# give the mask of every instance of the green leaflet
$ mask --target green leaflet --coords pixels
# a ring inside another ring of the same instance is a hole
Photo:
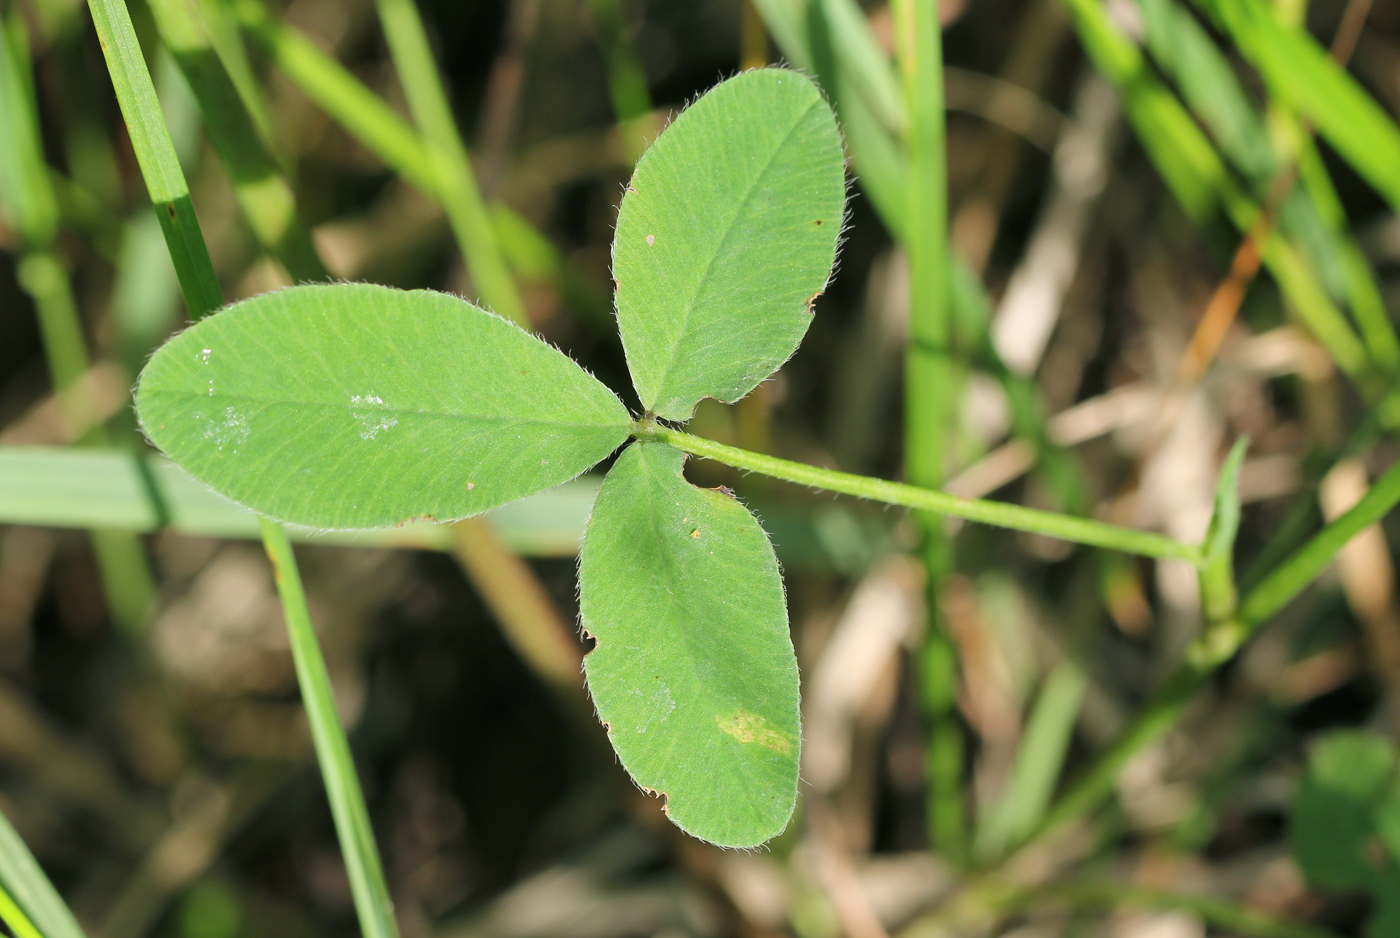
[[[1362,730],[1345,730],[1331,733],[1316,744],[1310,755],[1307,773],[1294,800],[1289,834],[1296,859],[1310,885],[1321,890],[1342,893],[1364,891],[1374,900],[1375,908],[1362,933],[1370,938],[1400,934],[1400,876],[1395,866],[1400,857],[1400,784],[1395,746],[1382,736]]]
[[[680,115],[639,161],[620,208],[613,253],[619,326],[635,387],[646,409],[668,419],[687,420],[704,396],[733,402],[747,393],[791,356],[810,324],[812,300],[823,291],[833,264],[844,211],[844,159],[834,116],[813,82],[798,73],[780,69],[747,71],[717,86]]]
[[[753,847],[783,831],[795,807],[801,735],[798,670],[788,629],[783,586],[771,545],[754,516],[724,491],[696,489],[682,477],[683,453],[659,443],[637,443],[623,452],[602,486],[586,534],[580,562],[581,611],[584,627],[598,642],[584,662],[590,691],[622,763],[640,786],[666,796],[669,818],[688,833],[723,846]]]
[[[1358,82],[1328,54],[1327,50],[1302,29],[1286,27],[1269,7],[1257,0],[1198,0],[1198,5],[1214,16],[1238,45],[1245,57],[1258,71],[1271,92],[1287,101],[1316,126],[1318,131],[1395,210],[1400,211],[1400,129]]]
[[[366,284],[303,285],[243,301],[194,326],[159,349],[142,374],[135,398],[146,435],[193,476],[233,499],[273,518],[318,528],[380,528],[425,515],[443,521],[470,516],[566,481],[591,467],[627,439],[631,422],[619,399],[567,357],[510,323],[452,296],[428,291],[405,292]]]

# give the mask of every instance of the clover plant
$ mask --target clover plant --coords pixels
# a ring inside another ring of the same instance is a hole
[[[194,477],[270,518],[316,528],[388,527],[414,518],[461,519],[564,482],[596,465],[660,418],[683,423],[705,396],[732,403],[752,390],[795,352],[833,268],[846,198],[843,147],[833,113],[812,81],[790,70],[747,71],[719,85],[682,113],[642,157],[622,199],[614,243],[617,316],[630,372],[646,413],[636,422],[616,395],[565,355],[504,319],[451,295],[348,283],[298,286],[238,302],[175,336],[155,354],[141,375],[135,401],[147,437]],[[622,451],[606,477],[586,531],[580,564],[582,626],[598,643],[584,661],[588,687],[621,761],[640,786],[665,796],[669,818],[692,835],[726,846],[754,846],[783,831],[795,806],[801,738],[798,677],[779,569],[769,540],[754,516],[727,492],[695,488],[682,477],[682,451],[642,437]]]

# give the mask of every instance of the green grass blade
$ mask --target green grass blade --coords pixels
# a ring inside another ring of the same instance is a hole
[[[0,886],[20,912],[23,919],[27,920],[43,934],[44,938],[85,938],[84,932],[27,847],[4,815],[0,813]],[[13,928],[16,922],[0,910],[0,916]],[[16,937],[20,938],[20,931],[16,928]]]
[[[1297,109],[1391,206],[1394,211],[1400,211],[1400,127],[1316,41],[1300,28],[1291,28],[1280,22],[1273,10],[1259,0],[1203,0],[1202,4],[1227,31],[1273,93]]]
[[[1128,118],[1167,186],[1192,219],[1203,220],[1219,203],[1219,190],[1226,177],[1226,170],[1218,155],[1187,112],[1149,70],[1140,49],[1128,39],[1110,19],[1099,0],[1063,0],[1070,11],[1083,46],[1098,70],[1121,90]]]
[[[57,201],[42,150],[30,68],[21,20],[16,16],[0,24],[0,163],[11,167],[0,173],[0,210],[13,219],[24,240],[17,271],[20,286],[32,298],[39,322],[42,343],[64,424],[73,441],[101,445],[111,443],[105,426],[91,427],[92,401],[83,395],[78,379],[88,370],[89,359],[77,305],[66,268],[55,250]],[[143,627],[155,596],[155,584],[140,543],[129,535],[106,531],[93,531],[93,543],[111,615],[120,628],[132,634]]]
[[[1396,463],[1379,478],[1353,508],[1327,526],[1259,583],[1241,603],[1239,617],[1245,624],[1252,627],[1269,619],[1309,585],[1351,538],[1370,525],[1379,522],[1400,500],[1400,463]]]
[[[57,234],[59,212],[39,136],[40,129],[36,111],[31,68],[23,22],[17,14],[0,19],[0,211],[28,245],[47,247]]]
[[[644,408],[668,419],[686,421],[704,396],[731,402],[743,397],[791,356],[812,322],[814,300],[825,289],[835,258],[845,198],[844,160],[835,118],[811,80],[786,69],[748,70],[716,86],[678,116],[641,159],[621,202],[613,247],[618,322],[632,378]]]
[[[634,161],[646,150],[649,137],[655,133],[650,118],[652,103],[646,76],[624,21],[624,11],[619,0],[589,0],[589,9],[605,59],[608,89],[615,116],[623,133],[630,159]]]
[[[287,171],[286,161],[277,144],[269,106],[249,57],[238,22],[226,0],[197,0],[204,28],[215,51],[256,129],[258,137],[266,151]]]
[[[1243,173],[1257,195],[1264,198],[1282,161],[1271,146],[1269,129],[1237,79],[1232,65],[1193,16],[1174,0],[1139,0],[1144,13],[1146,43],[1153,57],[1180,87],[1185,101],[1211,132],[1222,153]],[[1309,134],[1285,114],[1276,114],[1292,141],[1283,145],[1296,153],[1304,188],[1285,201],[1279,213],[1279,226],[1303,251],[1328,284],[1339,282],[1352,308],[1371,357],[1385,371],[1400,361],[1400,347],[1369,266],[1347,230],[1346,217]]]
[[[521,325],[529,326],[523,303],[503,258],[442,85],[440,75],[414,0],[378,0],[378,9],[391,54],[416,124],[421,130],[434,169],[435,191],[443,204],[479,295],[488,308]]]
[[[618,122],[626,122],[644,116],[650,112],[652,105],[644,71],[628,38],[626,25],[623,20],[624,13],[619,0],[588,0],[589,9],[607,61],[609,95]]]
[[[903,238],[910,270],[910,345],[906,361],[905,472],[911,484],[932,488],[942,485],[947,448],[944,437],[951,425],[949,409],[955,397],[948,354],[952,335],[947,264],[947,207],[941,50],[935,9],[926,3],[902,1],[895,6],[900,67],[909,122],[904,141],[908,167],[905,198],[909,208]]]
[[[160,221],[191,319],[207,315],[222,304],[222,293],[189,196],[189,191],[124,0],[89,0],[90,11],[145,184]]]
[[[15,938],[44,938],[4,889],[0,885],[0,921],[7,925]]]
[[[245,29],[272,61],[310,99],[398,175],[433,199],[438,198],[434,164],[414,128],[346,69],[296,31],[273,17],[261,0],[238,0],[235,11]],[[546,237],[505,206],[497,204],[490,208],[490,218],[497,244],[510,267],[521,277],[545,281],[558,287],[570,307],[592,317],[599,327],[614,328],[611,297],[596,288],[589,279],[570,267]]]
[[[356,139],[413,186],[434,197],[438,191],[437,172],[428,151],[410,124],[336,61],[295,30],[276,18],[261,0],[232,0],[235,14],[244,28],[278,68],[313,101]]]
[[[902,238],[909,262],[910,298],[910,335],[905,357],[904,416],[904,471],[911,484],[931,489],[941,486],[954,428],[954,403],[958,399],[956,371],[950,358],[952,323],[948,269],[947,190],[941,35],[935,4],[903,0],[893,5],[898,64],[903,98],[906,212]],[[919,657],[921,692],[930,732],[927,757],[930,836],[935,848],[957,865],[965,861],[967,850],[966,807],[963,794],[966,758],[962,724],[957,714],[958,649],[937,613],[939,586],[953,566],[951,548],[939,517],[928,514],[921,519],[924,543],[920,551],[927,574],[930,621]],[[830,20],[840,49],[861,46],[850,41],[839,20]],[[843,69],[856,76],[863,72],[848,63],[854,57],[837,55]],[[865,74],[875,71],[869,51],[858,57],[866,63]],[[828,2],[828,15],[845,4]]]
[[[256,515],[199,483],[165,458],[110,450],[17,446],[0,446],[0,523],[79,528],[92,526],[144,534],[164,530],[200,537],[255,539],[260,536]],[[591,475],[485,513],[483,518],[492,524],[502,541],[511,549],[528,556],[566,557],[575,555],[600,481]],[[448,526],[419,521],[381,531],[345,533],[301,530],[292,532],[294,540],[352,546],[452,550],[454,534]]]
[[[1175,0],[1138,0],[1144,15],[1144,39],[1153,58],[1181,89],[1183,99],[1211,132],[1220,150],[1256,185],[1265,185],[1278,166],[1278,160],[1269,142],[1269,136],[1263,120],[1236,77],[1229,61],[1194,17]]]
[[[903,106],[899,86],[887,58],[868,52],[878,47],[863,16],[848,17],[839,10],[835,14],[845,26],[845,32],[837,32],[827,8],[838,6],[819,0],[754,0],[757,9],[787,60],[804,71],[815,74],[839,116],[851,160],[859,182],[887,227],[897,234],[903,231],[905,208],[903,202],[905,158],[893,128],[903,127]],[[862,87],[879,88],[878,98],[894,109],[891,120],[882,120],[880,109],[859,92]],[[878,70],[878,74],[852,75],[863,70]],[[846,47],[854,47],[864,52],[848,53]]]
[[[1039,824],[1049,806],[1069,748],[1088,682],[1082,666],[1066,659],[1057,665],[1044,680],[1028,719],[1005,790],[985,816],[978,832],[977,855],[979,860],[989,862],[999,857],[1007,845],[1021,841]]]
[[[1314,139],[1293,121],[1299,138],[1297,159],[1301,181],[1318,213],[1321,223],[1330,233],[1338,255],[1346,294],[1362,337],[1373,360],[1384,373],[1391,374],[1400,366],[1400,338],[1387,310],[1374,270],[1351,231],[1346,213]]]
[[[262,534],[282,601],[297,676],[311,728],[313,741],[337,829],[364,938],[397,938],[398,932],[378,850],[345,730],[341,727],[326,666],[307,608],[306,599],[290,543],[281,527],[262,518]]]
[[[1251,229],[1260,207],[1240,189],[1209,140],[1182,105],[1148,67],[1140,49],[1113,23],[1099,0],[1065,0],[1087,53],[1098,69],[1119,89],[1130,121],[1141,142],[1169,188],[1189,215],[1203,222],[1218,205],[1242,233]],[[1368,368],[1366,349],[1326,293],[1302,256],[1275,231],[1263,245],[1264,263],[1302,319],[1342,369],[1355,378],[1366,379]]]
[[[184,74],[198,102],[208,137],[229,173],[236,196],[256,239],[266,251],[278,258],[294,281],[300,282],[330,279],[300,219],[292,190],[265,147],[253,119],[215,49],[196,0],[152,0],[148,3],[163,41]]]
[[[155,202],[192,318],[206,315],[222,303],[221,292],[188,195],[188,188],[124,3],[119,0],[90,0],[89,4],[123,114],[148,188]],[[368,824],[356,822],[367,816],[349,757],[321,765],[333,785],[327,784],[333,805],[343,806],[335,815],[363,933],[374,938],[396,938],[397,933],[377,851]],[[309,636],[314,654],[307,679],[315,679],[314,664],[320,661],[294,558],[281,529],[260,518],[262,539],[279,573],[279,592],[288,624]],[[319,709],[312,726],[333,746],[338,738],[342,751],[349,752],[332,707]],[[329,681],[307,693],[308,703],[325,703]],[[303,670],[298,659],[299,681]]]
[[[642,788],[666,796],[668,817],[688,833],[724,847],[754,847],[783,832],[796,803],[801,735],[797,662],[789,634],[782,580],[769,539],[751,513],[726,492],[692,486],[682,476],[683,453],[654,443],[635,443],[621,454],[599,493],[580,557],[580,597],[583,626],[598,642],[584,660],[590,693],[623,765]]]
[[[1218,478],[1213,513],[1203,547],[1203,555],[1199,569],[1202,603],[1207,622],[1219,622],[1233,614],[1238,599],[1234,571],[1234,548],[1240,522],[1239,475],[1248,446],[1248,438],[1240,438],[1232,448],[1223,465]]]
[[[1253,633],[1307,587],[1350,539],[1370,525],[1378,522],[1400,502],[1400,463],[1393,465],[1349,511],[1331,523],[1292,554],[1244,597],[1234,618],[1214,625],[1193,643],[1184,660],[1118,738],[1098,758],[1092,767],[1063,795],[1025,842],[1030,842],[1091,811],[1110,794],[1120,771],[1134,755],[1166,734],[1215,671],[1232,657]]]
[[[153,213],[143,207],[124,221],[111,296],[111,315],[118,334],[121,354],[130,374],[137,374],[150,353],[173,329],[179,317],[180,288],[159,221]],[[172,58],[163,49],[155,64],[155,82],[166,118],[166,122],[182,164],[190,164],[198,146],[199,124],[197,104]]]
[[[886,131],[897,134],[910,122],[917,122],[919,118],[890,66],[890,62],[871,29],[866,13],[855,0],[818,0],[823,20],[830,31],[838,66],[848,78],[851,87]],[[936,19],[936,10],[929,10],[930,14]]]

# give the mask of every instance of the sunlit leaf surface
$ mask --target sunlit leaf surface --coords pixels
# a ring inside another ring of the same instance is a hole
[[[234,500],[274,518],[317,528],[377,528],[424,516],[443,521],[470,516],[574,478],[611,452],[628,436],[629,416],[617,397],[563,354],[506,321],[450,295],[425,291],[406,292],[364,284],[298,286],[241,302],[188,329],[159,350],[141,375],[136,404],[148,438],[193,476]]]
[[[595,504],[581,556],[580,579],[583,625],[599,644],[584,660],[589,689],[623,764],[640,786],[666,796],[669,818],[689,833],[722,846],[757,846],[784,830],[795,806],[801,736],[798,669],[789,633],[781,578],[769,540],[751,513],[726,492],[696,488],[682,477],[683,454],[662,444],[640,443],[625,450],[609,474]]]
[[[834,115],[814,84],[802,75],[781,68],[745,72],[717,86],[680,115],[642,157],[622,201],[613,245],[619,323],[633,380],[645,407],[661,416],[685,421],[704,396],[730,402],[744,396],[790,357],[810,325],[813,299],[823,291],[834,261],[844,204],[844,159]]]

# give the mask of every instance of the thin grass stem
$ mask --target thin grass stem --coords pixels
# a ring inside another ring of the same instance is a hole
[[[95,417],[97,406],[81,378],[89,370],[90,359],[68,271],[57,250],[58,204],[49,167],[45,161],[23,23],[17,14],[0,24],[0,166],[0,208],[15,222],[22,248],[16,273],[20,286],[32,298],[39,323],[41,340],[63,423],[71,442],[110,447],[112,441],[106,427]],[[91,537],[111,616],[121,630],[133,635],[143,629],[155,597],[154,579],[139,539],[127,533],[94,530]]]
[[[346,69],[297,31],[278,19],[261,0],[235,0],[234,12],[242,26],[269,57],[275,66],[351,135],[408,182],[426,194],[436,197],[438,184],[433,159],[412,126]]]
[[[425,141],[434,171],[435,190],[444,207],[480,298],[498,314],[528,328],[529,323],[520,294],[508,269],[493,230],[464,145],[456,126],[423,24],[413,0],[378,0],[378,9],[391,54],[412,113]]]
[[[188,188],[125,3],[120,0],[89,0],[89,7],[141,173],[165,235],[190,317],[195,320],[219,308],[224,299],[191,201]]]
[[[283,530],[275,522],[259,519],[264,546],[273,562],[283,608],[292,640],[298,675],[347,868],[363,934],[369,938],[397,938],[397,929],[379,856],[346,739],[330,697],[329,681],[315,638],[294,557]],[[163,227],[192,317],[206,315],[222,304],[222,295],[190,202],[186,182],[123,0],[91,0],[89,4],[138,161]],[[182,218],[176,202],[184,204],[190,224],[164,224],[166,214],[173,221]]]
[[[910,339],[905,358],[905,474],[914,485],[932,489],[944,483],[944,461],[953,424],[950,403],[956,400],[956,372],[949,355],[952,333],[948,285],[947,198],[941,32],[935,4],[901,0],[893,5],[897,54],[906,118],[904,130],[908,216],[901,236],[908,259],[910,286]],[[964,862],[967,852],[966,806],[963,793],[966,764],[964,730],[957,714],[958,650],[939,613],[938,594],[942,580],[953,568],[952,547],[939,517],[927,514],[921,520],[924,543],[921,553],[927,574],[929,625],[919,657],[921,692],[929,725],[928,753],[930,837],[936,848],[956,864]]]
[[[398,932],[378,850],[346,734],[340,722],[326,665],[313,627],[292,547],[280,525],[260,518],[263,541],[272,566],[283,608],[296,671],[342,850],[363,935],[367,938],[396,938]]]
[[[184,75],[198,103],[209,140],[228,171],[236,197],[254,235],[264,250],[279,260],[293,280],[298,282],[330,279],[299,216],[292,189],[264,145],[255,122],[217,52],[195,0],[152,0],[149,5],[162,39]]]

